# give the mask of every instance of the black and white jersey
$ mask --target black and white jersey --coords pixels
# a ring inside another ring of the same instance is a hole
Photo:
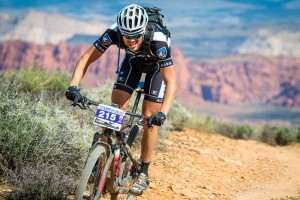
[[[94,42],[94,45],[100,52],[104,53],[110,45],[118,45],[126,50],[126,55],[139,60],[146,63],[156,63],[161,68],[167,67],[173,65],[173,61],[171,55],[171,38],[163,32],[163,30],[157,25],[153,37],[150,47],[150,55],[143,49],[143,45],[138,51],[134,52],[131,51],[125,47],[121,35],[118,43],[118,29],[116,23],[109,27],[99,39]]]

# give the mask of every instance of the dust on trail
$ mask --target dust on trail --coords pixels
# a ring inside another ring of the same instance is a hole
[[[150,179],[151,183],[148,190],[137,200],[165,200],[178,199],[182,200],[189,199],[221,199],[253,200],[288,199],[288,197],[300,197],[300,144],[283,147],[275,147],[255,141],[235,140],[218,135],[198,132],[194,130],[188,129],[182,132],[172,132],[169,138],[166,142],[167,146],[167,150],[163,152],[156,152],[150,167]]]

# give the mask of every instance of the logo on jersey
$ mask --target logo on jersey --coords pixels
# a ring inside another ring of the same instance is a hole
[[[124,80],[124,77],[119,76],[118,79],[118,81],[123,82],[124,82],[125,78]]]
[[[167,62],[169,61],[165,62],[164,62],[160,64],[161,67],[165,67],[173,65],[172,64],[172,62],[171,61]]]
[[[108,46],[106,45],[110,45],[112,41],[108,34],[106,32],[105,34],[102,38],[102,44]]]
[[[166,58],[167,54],[167,50],[166,47],[163,47],[159,49],[156,51],[157,56],[162,59]]]
[[[98,40],[94,43],[94,44],[97,49],[101,52],[103,53],[105,51]]]
[[[154,95],[157,95],[158,93],[158,91],[156,90],[152,90],[152,92],[150,92]]]

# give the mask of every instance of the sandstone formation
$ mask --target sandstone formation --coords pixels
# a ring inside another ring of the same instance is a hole
[[[223,58],[203,60],[199,61],[185,59],[179,49],[174,48],[172,54],[174,60],[174,64],[178,79],[178,87],[179,85],[178,97],[190,103],[200,103],[204,100],[222,103],[268,103],[281,106],[295,107],[300,108],[300,58],[294,57],[268,57],[257,55],[235,55]],[[69,45],[63,41],[56,45],[39,45],[32,43],[24,42],[18,41],[8,41],[0,44],[0,70],[8,70],[23,67],[34,64],[42,67],[48,70],[58,70],[72,72],[79,58],[90,47],[84,44],[78,45]],[[83,81],[84,87],[95,87],[100,82],[108,78],[114,79],[117,65],[117,58],[118,52],[116,47],[112,47],[97,61],[91,65]]]

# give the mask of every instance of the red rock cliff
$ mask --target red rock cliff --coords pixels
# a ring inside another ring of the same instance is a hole
[[[285,106],[296,107],[300,107],[300,58],[274,57],[265,57],[257,55],[235,55],[224,58],[196,61],[186,60],[180,51],[174,48],[172,54],[178,82],[178,97],[186,102],[202,102],[203,99],[222,103],[268,103]],[[0,45],[0,70],[8,70],[14,68],[21,68],[27,65],[34,63],[43,67],[49,70],[58,70],[72,72],[79,58],[90,46],[84,45],[71,46],[62,41],[57,45],[40,45],[19,41],[8,41]],[[83,81],[84,87],[96,87],[97,83],[108,78],[114,78],[117,65],[117,56],[118,52],[116,47],[112,47],[97,61],[90,66],[86,75]]]

